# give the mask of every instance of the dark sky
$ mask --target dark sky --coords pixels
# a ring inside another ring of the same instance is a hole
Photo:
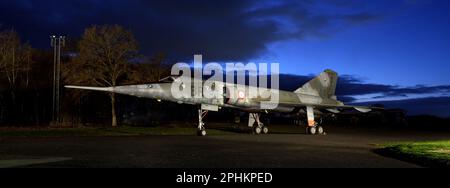
[[[0,0],[0,23],[3,28],[13,28],[18,31],[23,39],[40,48],[49,48],[49,34],[62,34],[72,38],[79,38],[85,28],[95,24],[119,24],[131,30],[139,41],[142,53],[149,54],[164,52],[177,61],[192,59],[193,54],[203,54],[205,59],[210,61],[225,62],[231,61],[248,62],[280,63],[280,70],[286,74],[307,75],[320,73],[324,69],[331,68],[343,75],[341,95],[350,101],[399,100],[411,101],[416,99],[449,97],[450,71],[450,1],[446,0],[316,0],[290,1],[246,0],[163,0],[157,1],[139,0]],[[447,108],[450,112],[450,104],[447,99]]]

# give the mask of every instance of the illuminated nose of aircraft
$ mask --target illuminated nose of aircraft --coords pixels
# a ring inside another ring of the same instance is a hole
[[[138,86],[139,88],[139,95],[143,97],[152,98],[156,98],[161,99],[161,98],[164,93],[164,92],[160,84],[145,84],[147,85],[142,85]]]
[[[158,84],[147,84],[143,85],[140,85],[124,86],[115,87],[113,92],[116,93],[134,96],[139,97],[153,98],[157,98],[162,97],[163,92],[161,86]]]

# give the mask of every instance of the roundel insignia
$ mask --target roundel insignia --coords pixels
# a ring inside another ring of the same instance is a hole
[[[243,91],[239,91],[238,94],[238,98],[240,99],[244,99],[245,97],[245,93]]]

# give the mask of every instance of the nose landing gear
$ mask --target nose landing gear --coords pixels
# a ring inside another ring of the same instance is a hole
[[[198,112],[199,117],[199,121],[197,133],[198,136],[206,136],[207,134],[206,128],[205,127],[205,123],[203,122],[203,118],[205,118],[208,113],[208,111],[206,110],[204,110],[200,108]]]

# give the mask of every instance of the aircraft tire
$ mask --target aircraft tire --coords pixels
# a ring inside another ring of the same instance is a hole
[[[317,126],[316,128],[318,136],[319,135],[320,135],[324,134],[324,130],[322,126]]]
[[[203,130],[198,130],[197,133],[198,136],[202,136],[203,137],[207,135],[207,133],[205,129],[201,129]]]
[[[258,126],[257,125],[254,129],[254,133],[258,135],[262,133],[262,128]]]
[[[317,134],[317,128],[315,127],[309,127],[307,128],[308,134],[313,135]]]
[[[269,128],[266,126],[265,125],[262,129],[262,133],[264,134],[268,134],[269,132]]]

